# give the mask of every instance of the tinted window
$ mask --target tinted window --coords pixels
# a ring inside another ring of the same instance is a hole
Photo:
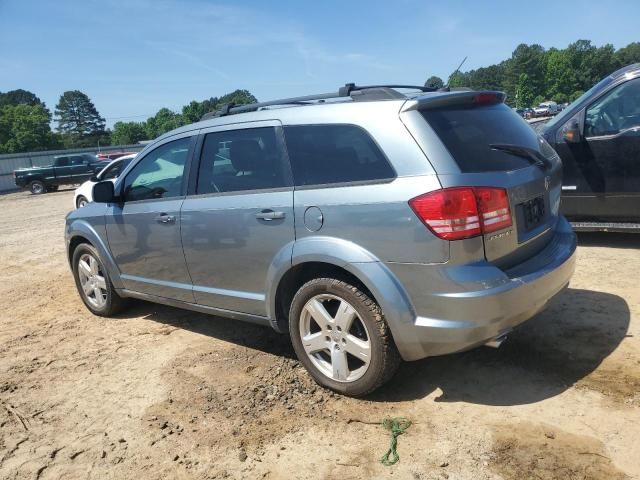
[[[59,158],[55,158],[55,163],[54,161],[55,166],[69,166],[69,158],[67,157],[57,157]]]
[[[70,157],[72,166],[73,165],[81,165],[86,164],[88,163],[88,159],[82,156],[73,156],[71,157]]]
[[[101,180],[105,180],[117,178],[126,166],[130,163],[131,159],[127,159],[129,160],[117,161],[105,168],[101,175]]]
[[[505,104],[501,103],[479,107],[453,107],[425,110],[420,112],[444,144],[463,173],[495,171],[508,171],[528,167],[532,164],[525,159],[506,152],[492,149],[490,144],[511,144],[539,150],[539,143],[536,134],[531,127]]]
[[[275,188],[288,186],[288,176],[276,138],[275,129],[270,127],[210,133],[206,135],[201,158],[198,179],[197,190],[198,194]]]
[[[640,125],[640,79],[636,79],[627,82],[613,89],[587,108],[585,118],[585,136],[589,137],[615,134],[627,129]]]
[[[395,177],[395,173],[385,157],[368,133],[359,127],[352,125],[308,125],[284,127],[287,148],[294,178],[295,185],[311,185],[387,179]]]
[[[188,154],[191,138],[187,137],[164,144],[149,153],[127,174],[124,184],[124,193],[125,201],[176,197],[181,195],[183,173]]]

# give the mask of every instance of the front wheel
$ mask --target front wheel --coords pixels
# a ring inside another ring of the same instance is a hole
[[[44,193],[46,192],[46,188],[44,183],[40,181],[36,180],[31,182],[30,181],[29,188],[30,192],[35,195]]]
[[[112,284],[107,271],[99,257],[97,250],[91,245],[83,243],[76,247],[72,258],[73,273],[77,289],[84,303],[91,312],[100,316],[110,316],[119,312],[125,308],[128,302],[117,294]]]
[[[76,206],[77,208],[81,208],[85,206],[89,203],[86,197],[79,195],[76,201]]]
[[[392,377],[400,363],[400,357],[379,305],[368,295],[357,287],[340,280],[329,278],[313,279],[301,287],[294,297],[289,314],[289,328],[294,349],[299,359],[317,383],[340,393],[351,396],[362,396],[374,391]]]

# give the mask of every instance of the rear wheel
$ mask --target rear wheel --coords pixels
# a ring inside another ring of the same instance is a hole
[[[76,248],[73,254],[72,264],[74,277],[77,289],[83,301],[89,310],[93,313],[100,316],[111,316],[123,310],[127,305],[127,300],[119,296],[114,289],[105,267],[100,259],[97,250],[91,245],[82,243]]]
[[[45,184],[42,182],[37,180],[33,180],[35,181],[30,182],[29,187],[30,192],[35,195],[45,193],[46,191]]]
[[[290,309],[289,323],[291,339],[298,358],[318,384],[343,394],[353,396],[365,395],[375,390],[391,378],[399,365],[400,358],[379,306],[372,298],[355,286],[340,280],[328,278],[319,278],[311,281],[302,286],[295,296]]]

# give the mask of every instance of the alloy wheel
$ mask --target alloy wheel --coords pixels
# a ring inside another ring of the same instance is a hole
[[[107,288],[105,279],[99,263],[95,257],[85,252],[80,258],[78,264],[78,274],[83,293],[88,302],[94,307],[99,309],[105,306],[107,299]]]
[[[352,382],[362,377],[366,372],[370,364],[372,348],[369,333],[364,323],[353,306],[345,300],[337,296],[328,294],[320,294],[311,298],[303,307],[299,324],[299,331],[303,347],[308,357],[317,369],[325,376],[339,382]]]

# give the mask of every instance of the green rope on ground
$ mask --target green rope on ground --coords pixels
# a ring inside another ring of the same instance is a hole
[[[411,421],[403,417],[397,417],[391,418],[387,417],[381,422],[384,428],[390,431],[391,438],[389,450],[385,453],[381,459],[381,463],[386,466],[390,466],[396,464],[399,460],[399,456],[397,452],[397,437],[405,432],[411,425]]]

